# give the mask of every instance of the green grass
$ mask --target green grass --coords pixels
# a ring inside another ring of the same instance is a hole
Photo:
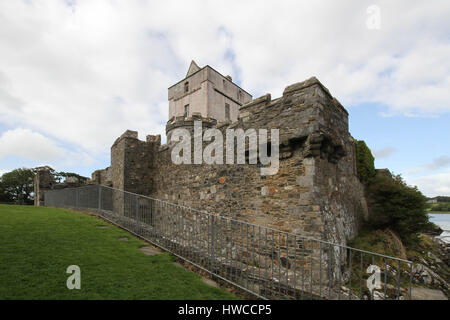
[[[100,219],[84,214],[62,209],[26,206],[0,205],[0,299],[237,299],[234,295],[221,289],[210,286],[200,280],[200,276],[173,264],[173,257],[166,252],[153,256],[146,256],[138,248],[147,244],[121,229],[111,225],[107,230],[95,227],[108,224]],[[70,275],[65,272],[69,265],[78,265],[81,270],[81,290],[68,290],[66,284],[67,279]],[[118,237],[128,237],[129,241],[117,241]]]

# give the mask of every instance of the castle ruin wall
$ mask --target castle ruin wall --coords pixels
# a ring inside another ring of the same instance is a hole
[[[261,164],[229,165],[186,164],[176,165],[171,160],[172,144],[161,146],[159,136],[148,136],[147,141],[139,141],[136,132],[128,131],[115,142],[111,149],[111,165],[104,174],[98,173],[101,184],[112,186],[116,188],[145,195],[201,210],[302,235],[344,244],[356,235],[361,221],[368,214],[362,187],[356,175],[355,149],[353,139],[348,131],[348,113],[315,77],[287,87],[282,97],[272,100],[269,94],[247,103],[240,108],[238,121],[228,124],[214,125],[225,134],[226,128],[243,129],[279,129],[280,151],[279,171],[276,175],[261,176]],[[171,129],[178,126],[190,129],[194,119],[173,119],[168,124],[168,138]],[[101,180],[109,175],[111,181]]]

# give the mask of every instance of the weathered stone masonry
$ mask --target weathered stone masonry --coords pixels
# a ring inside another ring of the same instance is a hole
[[[51,171],[52,169],[46,165],[42,167],[37,167],[33,185],[35,194],[34,201],[35,206],[45,206],[45,192],[49,190],[59,190],[67,188],[74,188],[79,187],[83,185],[76,177],[67,177],[64,182],[61,183],[57,181]]]
[[[278,128],[280,133],[280,167],[277,174],[263,177],[260,173],[260,165],[193,165],[174,165],[171,160],[172,144],[161,145],[160,136],[147,136],[147,141],[140,141],[135,131],[127,131],[111,146],[111,166],[103,170],[97,170],[92,175],[92,182],[157,198],[253,223],[343,244],[356,235],[360,222],[368,214],[362,187],[356,175],[355,150],[353,140],[348,130],[348,113],[342,106],[316,78],[312,78],[286,87],[282,97],[272,100],[270,93],[241,106],[238,120],[234,122],[217,122],[213,119],[194,114],[188,117],[173,117],[168,123],[166,129],[168,136],[174,127],[192,129],[193,121],[200,118],[203,122],[203,128],[215,127],[225,132],[226,128],[265,129]]]

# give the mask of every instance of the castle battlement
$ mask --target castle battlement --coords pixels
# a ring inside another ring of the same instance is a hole
[[[199,113],[194,113],[188,117],[181,116],[173,117],[167,122],[166,127],[166,132],[168,139],[166,140],[170,141],[170,132],[177,128],[184,128],[189,130],[193,130],[195,120],[196,121],[202,121],[203,127],[207,128],[211,128],[217,126],[217,120],[213,118],[209,117],[204,117]]]
[[[167,144],[161,145],[160,136],[148,136],[146,141],[140,141],[137,137],[137,132],[128,130],[118,138],[111,148],[111,166],[103,171],[96,171],[94,181],[128,191],[137,193],[249,222],[344,244],[356,234],[361,220],[367,216],[367,208],[362,186],[356,175],[356,159],[354,143],[348,129],[348,112],[317,78],[313,77],[304,81],[288,85],[285,89],[282,96],[274,99],[268,94],[236,104],[235,117],[228,118],[214,108],[226,108],[222,104],[199,106],[195,108],[169,112],[170,118],[166,124]],[[186,164],[177,165],[172,162],[171,155],[174,144],[170,143],[173,130],[179,128],[187,129],[192,133],[195,121],[201,121],[203,129],[216,128],[224,132],[228,129],[279,129],[279,172],[270,176],[260,176],[261,164],[228,165]],[[200,68],[193,64],[184,80],[169,88],[169,103],[190,98],[189,107],[204,100],[197,100],[198,86],[206,86],[211,68]],[[186,88],[187,92],[183,92],[186,78],[190,81]],[[214,109],[219,118],[214,117],[209,111]],[[229,96],[231,91],[222,96]]]

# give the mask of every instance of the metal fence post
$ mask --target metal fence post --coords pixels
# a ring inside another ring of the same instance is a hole
[[[98,214],[101,214],[102,204],[102,186],[100,185],[99,184],[98,200]]]
[[[215,219],[214,215],[211,215],[211,271],[214,272],[214,266],[215,254],[214,250],[215,248],[214,244],[215,232],[214,223]]]
[[[136,200],[136,234],[139,234],[139,212],[140,208],[139,207],[139,197],[137,194],[135,198]]]

